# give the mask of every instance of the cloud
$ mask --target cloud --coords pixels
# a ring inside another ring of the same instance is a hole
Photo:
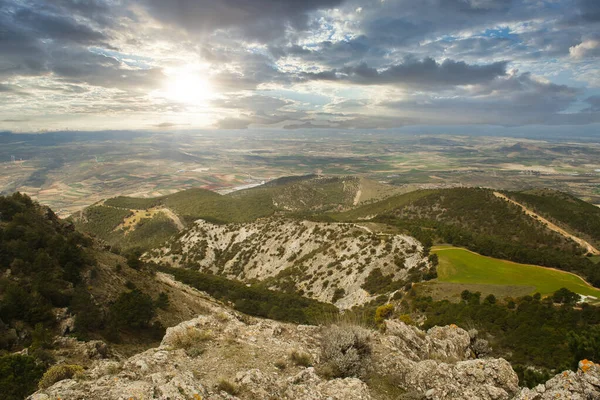
[[[105,121],[115,127],[128,118],[144,127],[176,128],[170,121],[194,121],[193,114],[222,129],[238,129],[260,126],[291,129],[334,128],[390,128],[422,123],[443,124],[473,123],[526,124],[592,123],[598,116],[596,59],[600,54],[600,2],[593,0],[516,1],[512,0],[224,0],[220,1],[198,0],[0,0],[0,114],[0,118],[15,120],[14,116],[29,118],[40,113],[66,121]],[[185,104],[159,95],[182,70],[202,73],[215,94],[207,104]],[[578,81],[579,90],[563,84]],[[101,118],[106,113],[124,118]],[[31,127],[43,120],[32,118]],[[509,66],[522,72],[508,71]]]
[[[579,44],[575,46],[569,48],[569,52],[571,57],[576,59],[580,59],[590,57],[600,57],[600,39],[594,38],[592,39],[588,39],[583,41]]]
[[[242,34],[247,38],[264,40],[277,38],[286,30],[288,26],[296,29],[305,29],[307,22],[307,14],[314,10],[332,8],[341,4],[343,0],[229,0],[225,1],[203,0],[178,0],[174,1],[152,0],[146,0],[145,3],[152,16],[163,23],[174,27],[181,28],[196,35],[208,36],[216,30],[232,30]]]
[[[536,124],[570,124],[589,123],[600,120],[600,113],[591,117],[588,113],[567,113],[566,111],[577,99],[581,89],[555,84],[534,78],[530,73],[522,73],[508,76],[465,92],[462,96],[455,96],[451,98],[427,97],[419,100],[415,99],[385,102],[381,105],[394,109],[398,112],[418,116],[424,121],[436,121],[436,123],[459,124],[471,123],[482,124],[492,124],[508,126]]]
[[[590,105],[591,106],[583,110],[583,112],[600,113],[600,95],[596,95],[598,96],[592,96],[588,98],[584,101]]]
[[[169,122],[162,122],[164,123],[154,124],[152,126],[159,129],[164,129],[177,128],[175,127],[190,125],[188,124],[181,124]]]
[[[422,60],[408,60],[401,64],[394,65],[380,71],[363,64],[353,67],[348,67],[338,70],[325,71],[317,73],[306,73],[302,76],[311,80],[342,81],[362,85],[394,85],[424,88],[435,88],[476,84],[493,80],[498,77],[506,75],[507,62],[503,61],[485,65],[470,65],[461,61],[445,60],[441,64],[430,58],[426,58]]]
[[[252,120],[247,118],[224,118],[219,120],[218,120],[215,126],[218,129],[231,129],[235,130],[242,129],[247,129],[252,122]]]
[[[600,21],[600,3],[596,0],[579,0],[579,5],[581,18],[586,21],[595,22]]]

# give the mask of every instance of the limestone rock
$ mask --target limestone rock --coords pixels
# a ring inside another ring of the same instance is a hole
[[[523,388],[514,400],[536,400],[559,399],[587,400],[600,399],[600,365],[591,362],[587,360],[582,360],[579,364],[578,372],[569,371],[565,371],[548,380],[544,385],[539,385],[532,389]]]
[[[96,358],[83,376],[58,382],[49,388],[31,395],[29,400],[72,399],[76,400],[167,399],[225,399],[340,400],[351,399],[366,400],[377,399],[376,392],[358,377],[329,380],[318,374],[322,337],[327,331],[323,327],[287,324],[254,318],[245,318],[229,309],[216,307],[211,314],[201,316],[168,329],[160,346],[133,356],[125,360]],[[436,400],[457,399],[510,400],[563,398],[576,399],[600,399],[600,366],[583,360],[577,373],[565,372],[534,389],[519,389],[517,376],[507,361],[500,359],[476,359],[470,350],[471,337],[466,331],[455,326],[435,327],[426,332],[398,321],[386,321],[385,333],[372,331],[370,335],[372,350],[370,363],[372,373],[388,377],[407,397]],[[297,365],[289,355],[295,351],[306,353],[312,357],[314,368]],[[224,380],[236,390],[229,394],[222,390]]]

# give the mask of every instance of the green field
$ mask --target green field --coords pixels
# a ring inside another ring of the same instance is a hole
[[[582,295],[593,296],[600,299],[600,290],[589,285],[579,277],[569,273],[533,265],[521,264],[493,258],[480,255],[465,249],[448,246],[437,246],[431,250],[439,256],[438,281],[443,282],[465,284],[477,284],[523,286],[535,287],[534,292],[538,292],[544,295],[548,295],[563,287]]]

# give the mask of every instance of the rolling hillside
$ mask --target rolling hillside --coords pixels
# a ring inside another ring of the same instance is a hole
[[[385,223],[398,227],[427,245],[438,243],[447,243],[466,248],[484,255],[517,262],[557,268],[577,273],[585,278],[596,286],[600,286],[600,272],[593,263],[585,257],[587,250],[578,243],[550,229],[538,219],[533,218],[525,213],[522,208],[494,195],[492,190],[476,188],[454,188],[452,189],[424,190],[398,195],[342,213],[332,214],[333,218],[340,221],[362,221],[366,220]],[[577,203],[573,207],[568,200],[555,196],[552,202],[554,209],[560,209],[561,224],[570,232],[580,232],[575,228],[582,219],[580,210],[588,207]],[[504,192],[508,197],[513,196],[515,192]],[[590,214],[590,220],[594,220],[596,214]]]
[[[429,270],[430,266],[421,244],[413,238],[405,235],[379,235],[354,224],[333,224],[275,218],[245,224],[216,225],[200,220],[190,229],[182,232],[164,246],[147,253],[144,259],[159,264],[185,268],[249,282],[260,281],[267,287],[288,292],[296,292],[321,301],[333,303],[342,309],[367,303],[381,294],[388,293],[403,287],[409,282],[420,281]]]
[[[148,198],[115,197],[93,205],[70,217],[79,230],[93,234],[109,243],[124,249],[137,247],[146,250],[158,245],[180,230],[177,219],[189,227],[195,220],[200,219],[219,224],[228,223],[247,223],[279,213],[319,213],[344,210],[364,202],[377,200],[401,191],[401,188],[385,185],[359,177],[324,177],[313,175],[282,178],[269,182],[264,185],[223,195],[204,189],[191,189],[160,197]],[[144,212],[151,215],[141,215],[135,226],[131,226],[126,230],[122,229],[125,220],[134,214]],[[163,213],[153,213],[160,208]]]
[[[566,193],[550,190],[529,190],[531,191],[513,192],[508,193],[509,197],[523,204],[537,213],[549,219],[553,222],[578,236],[590,240],[597,248],[600,244],[600,208],[577,198]]]

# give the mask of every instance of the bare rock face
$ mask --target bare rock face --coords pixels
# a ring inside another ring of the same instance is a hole
[[[386,325],[386,335],[381,338],[385,344],[384,348],[391,351],[381,355],[381,363],[384,369],[390,371],[398,376],[404,387],[423,394],[429,399],[510,399],[518,390],[518,378],[508,362],[502,359],[473,359],[474,355],[470,348],[471,339],[468,332],[454,325],[430,328],[426,333],[416,328],[395,320],[387,320]],[[399,353],[406,358],[398,357]]]
[[[502,359],[476,359],[470,348],[471,341],[468,332],[455,326],[435,327],[426,332],[395,320],[387,321],[385,333],[373,331],[368,335],[371,351],[367,363],[371,368],[365,376],[330,379],[323,371],[321,356],[322,342],[331,330],[323,327],[295,325],[247,317],[223,308],[215,308],[211,314],[201,316],[168,329],[160,346],[136,355],[122,362],[100,359],[80,377],[61,381],[31,396],[29,400],[72,399],[100,400],[123,399],[279,399],[340,400],[351,399],[366,400],[383,398],[376,385],[368,386],[369,374],[387,377],[403,394],[398,398],[445,399],[548,399],[552,398],[591,399],[600,398],[600,366],[583,361],[577,373],[567,372],[552,378],[545,386],[532,389],[518,389],[518,379],[508,362]]]
[[[600,365],[594,363],[587,360],[583,360],[579,362],[579,367],[577,372],[569,371],[565,371],[548,380],[545,384],[541,384],[532,389],[524,389],[514,398],[517,400],[533,400],[562,399],[585,400],[600,399]]]

